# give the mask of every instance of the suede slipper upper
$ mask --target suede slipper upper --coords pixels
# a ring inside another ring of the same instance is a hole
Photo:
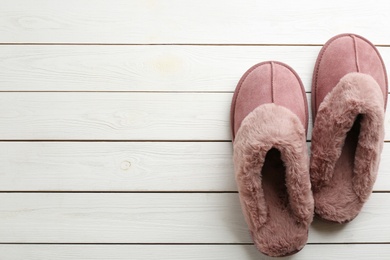
[[[313,217],[314,204],[311,189],[306,141],[308,114],[306,96],[300,79],[292,69],[283,63],[275,62],[263,62],[252,67],[243,76],[239,82],[233,97],[231,112],[231,124],[233,139],[235,175],[242,209],[253,240],[259,251],[270,256],[284,256],[298,252],[307,243],[308,229]]]
[[[334,37],[327,42],[320,52],[314,70],[312,86],[312,105],[314,126],[312,135],[311,158],[310,172],[315,202],[315,212],[320,218],[330,221],[340,223],[348,222],[357,216],[365,202],[371,193],[376,177],[384,139],[384,114],[387,98],[387,77],[384,64],[376,48],[367,40],[360,36],[352,34],[343,34]]]

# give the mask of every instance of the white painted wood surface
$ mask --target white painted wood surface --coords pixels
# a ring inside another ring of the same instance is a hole
[[[258,253],[251,243],[239,206],[231,160],[232,152],[229,124],[229,112],[232,93],[240,77],[250,66],[265,60],[279,60],[292,66],[302,78],[309,99],[312,72],[317,54],[326,40],[339,33],[352,32],[360,34],[377,44],[386,64],[390,65],[390,1],[383,1],[283,1],[191,1],[169,0],[164,1],[52,0],[3,0],[0,4],[0,260],[28,259],[270,259]],[[388,221],[390,210],[390,133],[387,133],[379,174],[372,196],[359,216],[347,225],[334,225],[315,221],[310,229],[309,244],[299,254],[285,259],[388,259],[390,254],[390,225]],[[389,132],[390,117],[386,116],[386,127]]]
[[[0,128],[0,136],[4,139],[29,139],[96,140],[230,140],[229,119],[229,112],[232,94],[228,93],[107,93],[41,93],[37,92],[21,93],[8,92],[2,94],[0,100],[0,117],[5,125]]]
[[[310,1],[306,0],[292,1],[281,0],[262,2],[254,0],[245,1],[233,0],[228,2],[219,0],[215,1],[202,0],[194,1],[171,0],[159,1],[154,0],[138,1],[116,0],[114,6],[110,0],[91,1],[87,0],[50,1],[42,0],[31,1],[23,0],[3,0],[0,14],[1,42],[66,43],[169,43],[236,44],[240,43],[253,44],[321,44],[335,34],[353,31],[368,37],[376,44],[390,44],[388,11],[390,7],[389,1],[372,2],[368,1],[344,0]]]
[[[18,52],[14,52],[14,45],[0,47],[0,91],[147,91],[225,91],[233,92],[239,79],[246,69],[262,60],[282,60],[292,66],[299,74],[305,84],[306,89],[310,91],[311,70],[313,70],[315,58],[320,50],[319,46],[204,46],[194,45],[190,46],[170,45],[111,45],[107,46],[95,45],[26,45],[18,46]],[[388,56],[390,62],[390,49],[381,47]]]
[[[242,215],[237,194],[232,193],[79,193],[1,193],[0,197],[0,242],[15,243],[163,243],[251,243],[251,239]],[[310,229],[308,243],[382,243],[390,240],[390,226],[378,224],[387,222],[390,211],[390,205],[388,201],[388,193],[373,193],[356,220],[346,225],[336,225],[315,220]],[[366,234],[376,234],[370,236]]]
[[[171,260],[180,260],[184,259],[199,260],[270,260],[274,258],[263,256],[258,253],[254,246],[250,245],[102,245],[0,245],[0,257],[4,260],[50,260],[54,259],[61,260],[108,260],[126,260],[131,259],[148,260],[152,259]],[[325,259],[341,259],[346,260],[367,259],[374,260],[387,259],[390,254],[390,245],[380,244],[352,244],[347,246],[339,245],[318,245],[308,244],[298,255],[282,258],[288,260],[301,260],[324,259],[320,257],[326,255]]]

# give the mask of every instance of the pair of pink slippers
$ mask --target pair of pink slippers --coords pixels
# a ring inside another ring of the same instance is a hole
[[[231,125],[233,137],[235,175],[243,213],[255,244],[259,251],[270,256],[284,256],[294,254],[303,248],[308,238],[308,229],[315,213],[319,218],[336,223],[345,223],[355,218],[370,195],[376,178],[384,139],[384,115],[387,99],[387,76],[382,58],[372,43],[360,36],[352,34],[343,34],[334,37],[327,42],[320,52],[315,66],[312,84],[312,109],[314,125],[312,135],[310,163],[307,149],[306,140],[308,125],[308,108],[306,96],[302,83],[295,71],[285,64],[273,61],[260,63],[249,69],[240,80],[234,94],[231,110]]]

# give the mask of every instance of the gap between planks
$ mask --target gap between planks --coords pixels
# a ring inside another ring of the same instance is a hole
[[[195,190],[193,191],[189,190],[185,191],[185,190],[180,191],[174,190],[168,190],[146,191],[120,191],[122,190],[116,191],[84,191],[62,190],[38,190],[34,191],[30,190],[18,190],[6,191],[0,190],[0,193],[82,193],[80,194],[87,193],[93,193],[91,194],[100,193],[114,193],[137,194],[141,193],[142,194],[152,194],[156,193],[169,194],[203,194],[201,193],[208,194],[219,194],[223,193],[234,194],[239,192],[237,191],[211,191],[207,190],[203,191]],[[376,191],[372,191],[372,193],[378,193],[376,194],[386,193],[390,193],[390,191],[382,190],[374,190]]]
[[[46,242],[0,242],[0,245],[99,245],[104,246],[117,245],[121,246],[121,245],[125,246],[130,245],[145,245],[149,246],[160,245],[170,246],[168,245],[183,246],[192,245],[196,246],[197,245],[212,246],[219,245],[223,246],[238,245],[249,245],[251,246],[255,244],[251,243],[109,243],[111,242],[103,243],[71,243],[73,242],[64,243],[52,242],[54,243]],[[310,242],[305,245],[386,245],[390,244],[390,242],[354,242],[332,243],[328,242],[320,243],[310,243]]]
[[[173,143],[182,143],[180,142],[190,143],[192,142],[197,143],[199,142],[203,143],[205,142],[210,143],[218,142],[216,143],[223,142],[233,142],[230,140],[185,140],[187,139],[179,140],[168,140],[164,139],[158,140],[149,140],[145,139],[141,140],[132,139],[122,140],[114,140],[108,139],[104,140],[98,139],[94,140],[82,139],[49,139],[3,139],[5,140],[0,140],[0,142],[67,142],[71,143],[78,142],[89,142],[93,143],[98,142],[127,142],[131,143],[136,142],[138,143],[141,142]],[[307,140],[307,142],[311,142],[311,140]]]
[[[247,46],[264,47],[277,47],[281,46],[286,47],[292,46],[293,47],[306,47],[319,46],[323,46],[323,44],[243,44],[237,43],[229,44],[207,43],[203,44],[189,43],[143,43],[145,44],[137,43],[132,44],[130,43],[33,43],[35,42],[17,43],[18,42],[11,43],[1,42],[0,46],[4,45],[6,46],[15,45],[32,46],[30,45],[37,46],[49,46],[47,45],[54,46],[238,46],[243,47]],[[390,45],[374,45],[380,47],[390,47]]]
[[[78,42],[72,43],[52,43],[28,42],[24,43],[14,42],[1,42],[0,46],[4,45],[7,46],[13,45],[36,46],[49,46],[47,45],[54,46],[236,46],[243,47],[247,46],[254,47],[314,47],[321,47],[325,44],[275,44],[267,43],[253,44],[233,43],[229,44],[217,43],[174,43],[82,43]],[[374,46],[379,47],[390,47],[390,44],[374,44]]]
[[[1,140],[0,138],[0,142],[52,142],[75,143],[79,142],[88,143],[105,142],[109,143],[122,142],[132,143],[135,142],[140,143],[145,142],[166,143],[226,143],[233,142],[230,140],[176,140],[169,140],[165,139],[159,140],[135,140],[131,139],[125,140],[109,140],[111,139],[103,140],[93,140],[77,139],[73,140],[53,139],[7,139]],[[385,140],[384,143],[390,143],[390,140]],[[306,140],[307,143],[311,143],[311,140]]]

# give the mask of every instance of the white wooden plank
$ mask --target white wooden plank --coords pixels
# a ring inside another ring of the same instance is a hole
[[[374,190],[379,191],[386,191],[390,190],[390,143],[385,143],[383,147],[383,150],[381,156],[381,161],[379,167],[378,174],[376,182],[374,186]]]
[[[0,245],[0,257],[4,260],[50,260],[54,259],[61,260],[77,260],[81,259],[88,260],[129,260],[127,259],[142,260],[158,259],[165,260],[180,260],[184,259],[199,260],[234,260],[238,259],[245,260],[263,260],[276,258],[267,257],[261,254],[251,245],[145,245],[46,245]],[[390,255],[390,245],[386,244],[363,244],[341,245],[328,245],[306,245],[303,250],[297,254],[283,259],[294,259],[307,260],[318,259],[320,253],[321,259],[341,259],[345,260],[368,259],[376,260],[385,259]]]
[[[236,191],[232,161],[232,146],[230,142],[174,142],[170,143],[158,142],[80,142],[0,142],[0,191],[7,191],[166,191]],[[385,143],[377,181],[374,187],[374,191],[390,191],[390,143]]]
[[[183,193],[179,195],[174,193],[76,193],[1,193],[0,198],[0,242],[13,243],[251,243],[250,237],[240,209],[237,194],[199,193]],[[379,243],[390,241],[390,226],[386,225],[390,212],[389,193],[374,193],[363,209],[360,215],[352,222],[346,225],[337,225],[316,221],[310,229],[309,243],[350,243],[373,242]]]
[[[62,46],[44,45],[2,45],[0,49],[0,91],[228,91],[233,92],[237,83],[245,71],[254,64],[267,60],[279,60],[285,62],[295,69],[300,76],[307,92],[311,90],[311,79],[315,61],[321,47],[317,46],[171,46],[164,45],[156,46],[120,46],[116,45],[104,46],[84,46],[66,45]],[[390,65],[390,47],[378,47],[386,63]]]
[[[72,139],[129,140],[133,139],[142,140],[153,140],[170,139],[174,140],[187,139],[201,140],[206,139],[215,139],[226,140],[230,139],[229,120],[229,112],[232,94],[204,94],[194,93],[188,94],[154,93],[150,94],[142,93],[36,93],[1,93],[0,98],[0,139]]]
[[[79,93],[39,92],[3,92],[0,96],[0,140],[113,140],[231,140],[229,115],[232,97],[232,93],[125,93],[83,92]],[[387,115],[385,123],[387,127],[385,140],[390,140],[390,119]],[[309,124],[308,139],[311,139],[311,111],[309,108]],[[310,94],[306,96],[310,105]]]
[[[67,45],[63,46],[31,45],[2,45],[0,49],[0,91],[7,91],[150,91],[229,91],[233,92],[240,78],[247,69],[256,63],[267,60],[280,60],[292,66],[302,77],[306,90],[310,90],[311,79],[315,61],[320,48],[316,46],[173,46],[119,46],[115,45],[107,46],[81,46]],[[390,55],[390,48],[381,48],[382,52]]]
[[[234,179],[232,161],[232,146],[230,142],[213,143],[209,142],[164,143],[160,142],[110,142],[78,143],[54,142],[19,142],[0,142],[0,191],[7,191],[17,190],[22,191],[35,191],[40,190],[49,191],[236,191],[236,185]]]
[[[261,2],[255,1],[243,2],[238,0],[230,1],[183,1],[179,0],[155,1],[137,1],[117,0],[114,5],[110,0],[96,1],[92,3],[88,0],[48,1],[3,0],[0,12],[0,42],[71,43],[232,43],[249,43],[254,44],[263,43],[299,43],[322,44],[334,34],[353,31],[366,36],[377,44],[390,44],[390,35],[386,32],[390,25],[388,14],[390,4],[387,0],[374,4],[369,1],[344,1],[332,0],[316,2],[306,0]]]

